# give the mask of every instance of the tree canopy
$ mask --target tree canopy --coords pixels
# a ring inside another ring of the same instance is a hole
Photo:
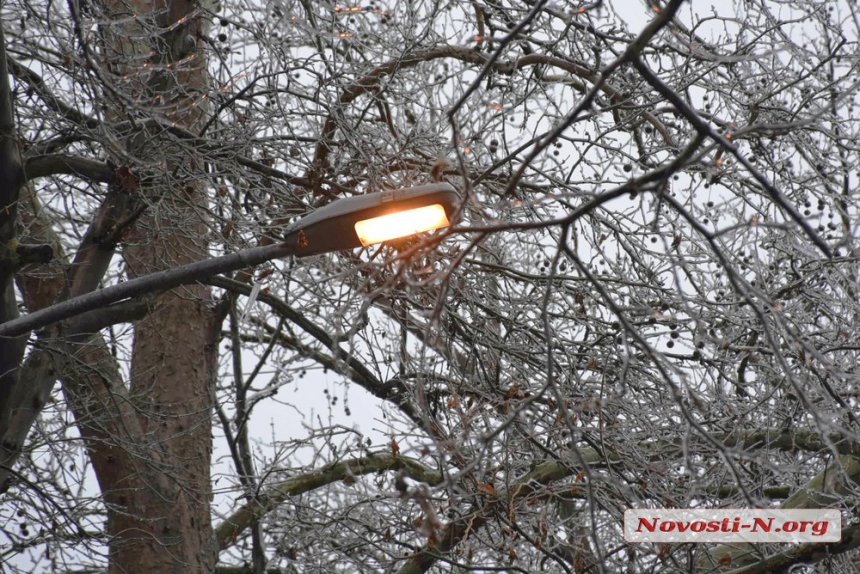
[[[7,572],[696,572],[781,572],[807,562],[811,571],[847,571],[860,545],[857,505],[860,476],[857,199],[860,159],[860,23],[855,1],[747,0],[713,6],[678,0],[563,2],[528,0],[313,2],[302,0],[250,0],[212,5],[184,0],[7,0],[0,7],[0,560]],[[340,197],[448,181],[462,197],[453,226],[390,244],[302,259],[243,260],[228,272],[198,271],[170,284],[167,271],[279,244],[296,220]],[[842,542],[826,545],[628,544],[620,526],[626,508],[835,508],[843,513]],[[144,288],[78,311],[77,298],[142,277]],[[14,333],[3,325],[64,302],[70,312]],[[294,406],[304,394],[317,397],[315,417]]]

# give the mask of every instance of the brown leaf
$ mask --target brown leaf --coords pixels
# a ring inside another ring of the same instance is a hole
[[[398,444],[395,439],[392,439],[390,443],[391,450],[393,455],[396,456],[400,453],[400,448]]]
[[[482,483],[477,486],[478,492],[491,495],[494,495],[496,491],[494,487],[491,483]]]
[[[116,170],[115,175],[120,186],[123,190],[128,192],[136,190],[139,185],[139,178],[126,166],[122,166]]]
[[[258,280],[260,280],[264,279],[268,277],[274,273],[274,268],[268,268],[260,272],[258,276]]]

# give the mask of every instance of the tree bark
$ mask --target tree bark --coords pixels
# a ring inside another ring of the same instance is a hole
[[[109,573],[142,572],[178,573],[214,571],[217,547],[210,522],[210,498],[211,426],[216,362],[211,357],[215,349],[214,316],[208,287],[193,284],[155,297],[149,316],[135,324],[128,397],[139,422],[137,444],[146,447],[147,458],[124,457],[119,464],[106,453],[92,459],[108,505]],[[164,4],[156,0],[138,0],[131,5],[139,17],[132,23],[114,26],[106,46],[106,60],[118,62],[118,71],[128,72],[132,62],[149,59],[160,69],[141,76],[139,69],[123,75],[117,86],[126,96],[143,106],[171,102],[161,112],[180,128],[196,133],[205,119],[197,99],[208,90],[208,78],[204,52],[200,49],[201,21],[194,2],[179,0]],[[194,157],[167,162],[162,152],[168,133],[150,129],[130,134],[128,146],[141,168],[158,170],[154,182],[136,189],[148,207],[136,224],[123,255],[131,278],[206,259],[208,255],[204,214],[207,201],[204,189],[187,175],[203,172],[203,163]],[[118,19],[127,14],[129,4],[109,0],[108,5]],[[122,410],[96,404],[101,415],[122,416]],[[120,116],[124,110],[114,108],[107,113]]]
[[[24,174],[12,107],[4,34],[0,26],[0,323],[14,319],[19,316],[13,281],[13,276],[16,269],[16,221],[19,193],[24,183]],[[24,354],[26,337],[0,337],[0,438],[9,430],[13,415],[11,399],[18,382],[20,362]],[[8,452],[13,449],[4,442],[0,447],[0,465],[10,465]]]

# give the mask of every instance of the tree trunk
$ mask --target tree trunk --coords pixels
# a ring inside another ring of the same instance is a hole
[[[137,444],[148,455],[141,460],[136,456],[116,458],[103,451],[92,459],[108,505],[109,573],[144,572],[214,572],[217,548],[210,520],[211,421],[214,391],[214,316],[209,289],[199,284],[158,295],[147,317],[135,324],[128,395],[139,421]],[[186,0],[172,1],[166,6],[156,0],[137,0],[138,17],[134,23],[114,26],[106,43],[106,61],[116,60],[119,73],[118,91],[144,106],[160,109],[163,116],[177,126],[190,131],[198,130],[204,119],[200,96],[206,93],[208,78],[204,52],[200,49],[201,19],[193,16],[196,5]],[[202,216],[207,202],[204,189],[191,180],[205,168],[196,157],[167,162],[164,147],[170,145],[167,133],[150,128],[130,134],[128,147],[138,162],[137,169],[153,174],[146,184],[133,184],[148,207],[136,225],[124,254],[129,276],[135,277],[207,258],[206,226]],[[110,2],[117,19],[127,14],[126,2]],[[147,61],[153,71],[143,76],[133,62]],[[123,112],[114,103],[107,113],[118,116]],[[121,33],[134,27],[131,34]]]

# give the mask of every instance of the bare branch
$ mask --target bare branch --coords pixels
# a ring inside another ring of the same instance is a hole
[[[106,164],[85,158],[65,155],[51,154],[53,155],[41,155],[27,158],[24,167],[27,180],[31,181],[38,178],[61,174],[77,176],[95,183],[104,183],[108,184],[116,182],[116,176],[113,170]]]
[[[831,463],[804,486],[778,506],[785,509],[831,508],[853,492],[856,485],[860,483],[860,458],[853,456],[843,456]],[[719,545],[707,551],[700,557],[699,564],[704,567],[726,563],[736,566],[750,565],[750,572],[763,572],[770,571],[763,565],[772,563],[779,571],[793,564],[824,559],[832,553],[823,549],[821,544],[802,546],[795,552],[782,553],[760,562],[760,552],[751,544]],[[842,541],[832,546],[838,549],[837,554],[857,547],[860,541],[857,537],[858,525],[854,525],[844,530]],[[810,552],[809,546],[815,546],[819,552]],[[747,572],[742,568],[736,572]],[[828,549],[832,545],[823,545]]]
[[[221,523],[215,530],[220,550],[230,547],[244,530],[290,497],[305,493],[329,484],[353,477],[380,471],[405,470],[411,478],[432,485],[441,484],[443,477],[414,459],[382,453],[356,459],[333,463],[311,473],[301,475],[268,487],[253,501],[246,504]]]

